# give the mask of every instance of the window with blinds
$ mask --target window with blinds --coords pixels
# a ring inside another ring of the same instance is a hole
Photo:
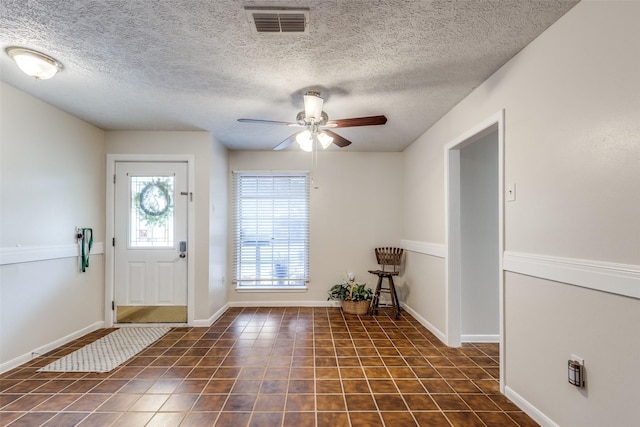
[[[266,173],[246,172],[233,172],[234,186],[234,280],[238,288],[264,287],[281,288],[296,288],[305,287],[308,280],[309,250],[309,177],[307,173],[270,172]]]

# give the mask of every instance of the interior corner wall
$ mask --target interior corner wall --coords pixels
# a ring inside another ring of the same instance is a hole
[[[194,321],[199,322],[207,321],[211,317],[209,302],[209,284],[210,236],[210,190],[213,143],[209,132],[203,131],[106,131],[105,136],[105,149],[107,154],[193,154],[195,158],[195,185],[193,206],[195,210],[195,218],[196,240],[194,244],[196,249],[195,266],[195,300]]]
[[[0,262],[0,371],[30,360],[32,351],[47,349],[51,345],[101,327],[103,319],[104,281],[103,256],[98,249],[104,242],[104,133],[99,129],[4,83],[0,83]],[[94,250],[85,273],[80,272],[75,227],[91,227],[94,231]]]
[[[215,320],[215,316],[221,314],[221,310],[227,305],[227,288],[226,284],[227,270],[228,214],[228,150],[216,140],[212,140],[211,173],[210,180],[210,228],[209,232],[210,240],[209,245],[210,249],[209,258],[209,293],[208,297],[209,309],[209,322]]]
[[[378,279],[367,271],[377,267],[374,248],[380,246],[398,246],[401,226],[402,153],[341,152],[337,150],[322,151],[318,153],[317,164],[312,163],[312,154],[296,150],[275,152],[263,151],[233,151],[229,153],[229,171],[311,171],[312,182],[310,192],[310,282],[306,293],[291,293],[237,292],[233,281],[233,234],[229,234],[228,298],[230,303],[240,305],[261,304],[291,304],[295,303],[312,305],[327,304],[328,291],[331,286],[345,279],[348,272],[354,273],[358,281],[367,282],[369,286],[374,287]],[[229,178],[230,207],[232,207],[233,181]],[[232,230],[232,213],[230,213],[228,230]]]
[[[635,425],[640,417],[636,386],[640,381],[640,370],[624,368],[635,365],[640,349],[640,339],[637,331],[640,281],[640,131],[640,56],[632,53],[640,52],[640,2],[597,2],[583,0],[450,111],[404,152],[404,217],[403,239],[434,248],[445,244],[444,146],[497,112],[505,109],[505,184],[516,183],[516,201],[505,203],[505,251],[503,263],[517,255],[525,262],[505,263],[505,383],[507,394],[544,425],[580,426]],[[405,278],[415,291],[407,302],[426,321],[434,325],[447,324],[442,311],[430,311],[421,298],[437,298],[434,304],[445,305],[443,286],[445,259],[434,254],[411,254],[413,262],[406,267]],[[587,386],[580,390],[567,383],[567,361],[572,353],[585,359]],[[425,269],[416,265],[428,259],[443,269],[424,276]],[[606,291],[620,277],[628,278],[622,292]]]

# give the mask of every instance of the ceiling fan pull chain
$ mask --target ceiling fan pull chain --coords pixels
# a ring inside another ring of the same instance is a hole
[[[311,167],[312,171],[315,171],[317,167],[317,144],[314,142],[312,146]]]

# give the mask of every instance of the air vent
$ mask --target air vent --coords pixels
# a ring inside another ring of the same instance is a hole
[[[309,9],[303,9],[274,8],[266,7],[246,7],[245,9],[252,31],[259,33],[308,33]]]

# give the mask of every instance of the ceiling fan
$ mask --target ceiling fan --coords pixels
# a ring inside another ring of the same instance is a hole
[[[304,94],[304,109],[297,114],[295,123],[290,122],[250,119],[238,119],[238,121],[244,123],[267,124],[284,125],[294,127],[301,127],[305,130],[295,133],[276,146],[273,150],[281,150],[287,147],[294,141],[298,142],[302,150],[309,152],[313,151],[314,139],[325,149],[332,143],[340,147],[345,147],[351,144],[350,141],[330,130],[327,128],[334,128],[381,125],[387,123],[387,118],[383,115],[335,120],[329,121],[327,113],[322,110],[324,100],[320,96],[320,92],[314,91],[309,91]]]

